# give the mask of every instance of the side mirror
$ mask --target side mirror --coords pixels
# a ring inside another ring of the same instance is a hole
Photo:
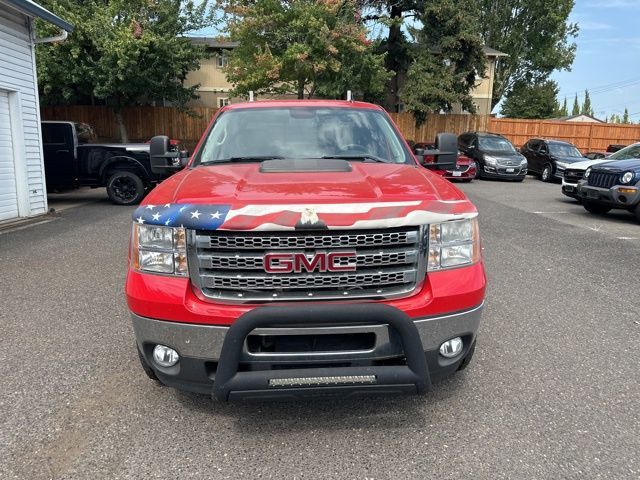
[[[456,135],[448,133],[439,133],[436,138],[436,150],[425,150],[423,155],[430,155],[435,157],[435,162],[428,164],[429,167],[441,170],[450,170],[455,169],[457,163],[458,151],[457,139]]]
[[[165,136],[154,136],[150,142],[150,162],[152,172],[156,174],[169,174],[181,170],[187,164],[186,160],[183,164],[183,158],[180,153],[182,152],[170,151],[170,144],[169,137]]]

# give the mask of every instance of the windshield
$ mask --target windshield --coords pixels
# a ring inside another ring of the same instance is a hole
[[[562,157],[584,157],[580,152],[575,146],[567,144],[560,144],[550,143],[549,146],[551,155]]]
[[[626,147],[614,153],[607,158],[607,160],[619,160],[636,159],[640,159],[640,142]]]
[[[304,158],[342,157],[362,158],[366,157],[392,163],[406,163],[412,160],[384,112],[370,109],[311,107],[300,107],[252,108],[225,111],[219,116],[207,137],[195,163],[223,162],[231,159]]]
[[[506,152],[508,153],[515,152],[515,149],[511,143],[506,139],[498,137],[479,137],[479,147],[481,150],[499,152]]]

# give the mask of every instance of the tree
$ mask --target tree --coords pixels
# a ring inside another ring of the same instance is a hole
[[[581,111],[582,114],[587,115],[593,116],[594,113],[592,108],[589,94],[588,90],[585,90],[585,96]]]
[[[414,50],[414,60],[408,70],[405,85],[401,88],[400,96],[407,110],[413,113],[418,124],[423,123],[428,112],[450,111],[456,103],[467,111],[474,112],[475,108],[469,93],[475,84],[477,76],[483,76],[485,67],[485,57],[481,39],[477,33],[472,2],[468,0],[438,0],[427,5],[419,17],[423,27],[413,32],[417,40]]]
[[[41,2],[45,7],[55,7],[55,11],[76,26],[75,30],[65,42],[51,45],[38,45],[37,52],[39,86],[42,103],[52,105],[101,101],[112,107],[118,123],[121,141],[129,141],[121,113],[124,106],[149,103],[157,99],[167,100],[181,108],[194,97],[197,86],[185,88],[183,83],[188,73],[199,68],[199,61],[207,56],[203,48],[194,46],[183,34],[210,25],[212,21],[207,0],[194,5],[192,1],[167,0],[45,0]],[[42,34],[50,33],[49,26],[39,26]]]
[[[569,116],[568,111],[567,98],[565,97],[561,109],[560,107],[559,115],[557,116],[564,117]]]
[[[507,95],[501,109],[501,114],[509,118],[542,119],[551,118],[558,115],[560,111],[556,97],[558,93],[558,86],[553,80],[548,80],[544,82],[531,85],[523,81],[516,83],[512,89]]]
[[[609,123],[614,123],[618,124],[621,123],[621,119],[619,115],[614,113],[614,114],[611,115],[609,119]]]
[[[573,105],[571,114],[572,116],[579,115],[581,111],[581,108],[579,103],[578,100],[577,94],[576,94]]]
[[[630,121],[629,115],[628,108],[625,108],[622,119],[621,123],[626,124],[632,123]]]
[[[574,5],[574,0],[478,0],[480,7],[480,14],[478,21],[485,44],[509,55],[499,59],[496,68],[492,104],[496,105],[505,93],[510,91],[516,82],[521,81],[531,84],[546,80],[553,71],[559,69],[570,69],[574,59],[576,47],[572,40],[577,35],[578,25],[567,21]]]
[[[228,80],[235,85],[234,92],[238,96],[253,91],[260,93],[278,94],[295,92],[299,98],[318,96],[341,97],[350,89],[366,94],[380,95],[387,79],[383,56],[374,53],[365,28],[358,22],[355,4],[348,1],[328,0],[320,2],[313,0],[293,0],[286,2],[271,0],[230,0],[223,4],[227,22],[226,30],[232,40],[239,42],[239,46],[231,53],[226,72]]]

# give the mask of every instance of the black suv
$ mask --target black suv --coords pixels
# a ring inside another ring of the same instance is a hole
[[[634,214],[638,222],[640,222],[640,142],[618,151],[615,156],[623,159],[617,159],[590,167],[586,171],[583,179],[578,184],[578,193],[586,210],[595,214],[604,214],[615,208],[627,210]]]
[[[534,139],[530,139],[521,149],[521,153],[527,158],[528,164],[529,172],[538,175],[542,181],[549,182],[562,178],[564,171],[568,165],[585,160],[585,158],[577,148],[573,144],[556,140]]]
[[[499,178],[520,181],[524,180],[527,173],[527,161],[506,138],[496,134],[476,132],[468,132],[458,136],[458,148],[465,155],[476,162],[476,178]]]

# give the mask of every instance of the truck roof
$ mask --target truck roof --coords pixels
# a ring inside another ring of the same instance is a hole
[[[315,99],[309,100],[291,99],[289,100],[264,100],[258,101],[237,103],[226,106],[221,110],[231,110],[251,108],[263,108],[286,107],[306,107],[310,106],[319,107],[357,108],[362,109],[383,110],[380,106],[365,102],[338,100],[327,100]]]

